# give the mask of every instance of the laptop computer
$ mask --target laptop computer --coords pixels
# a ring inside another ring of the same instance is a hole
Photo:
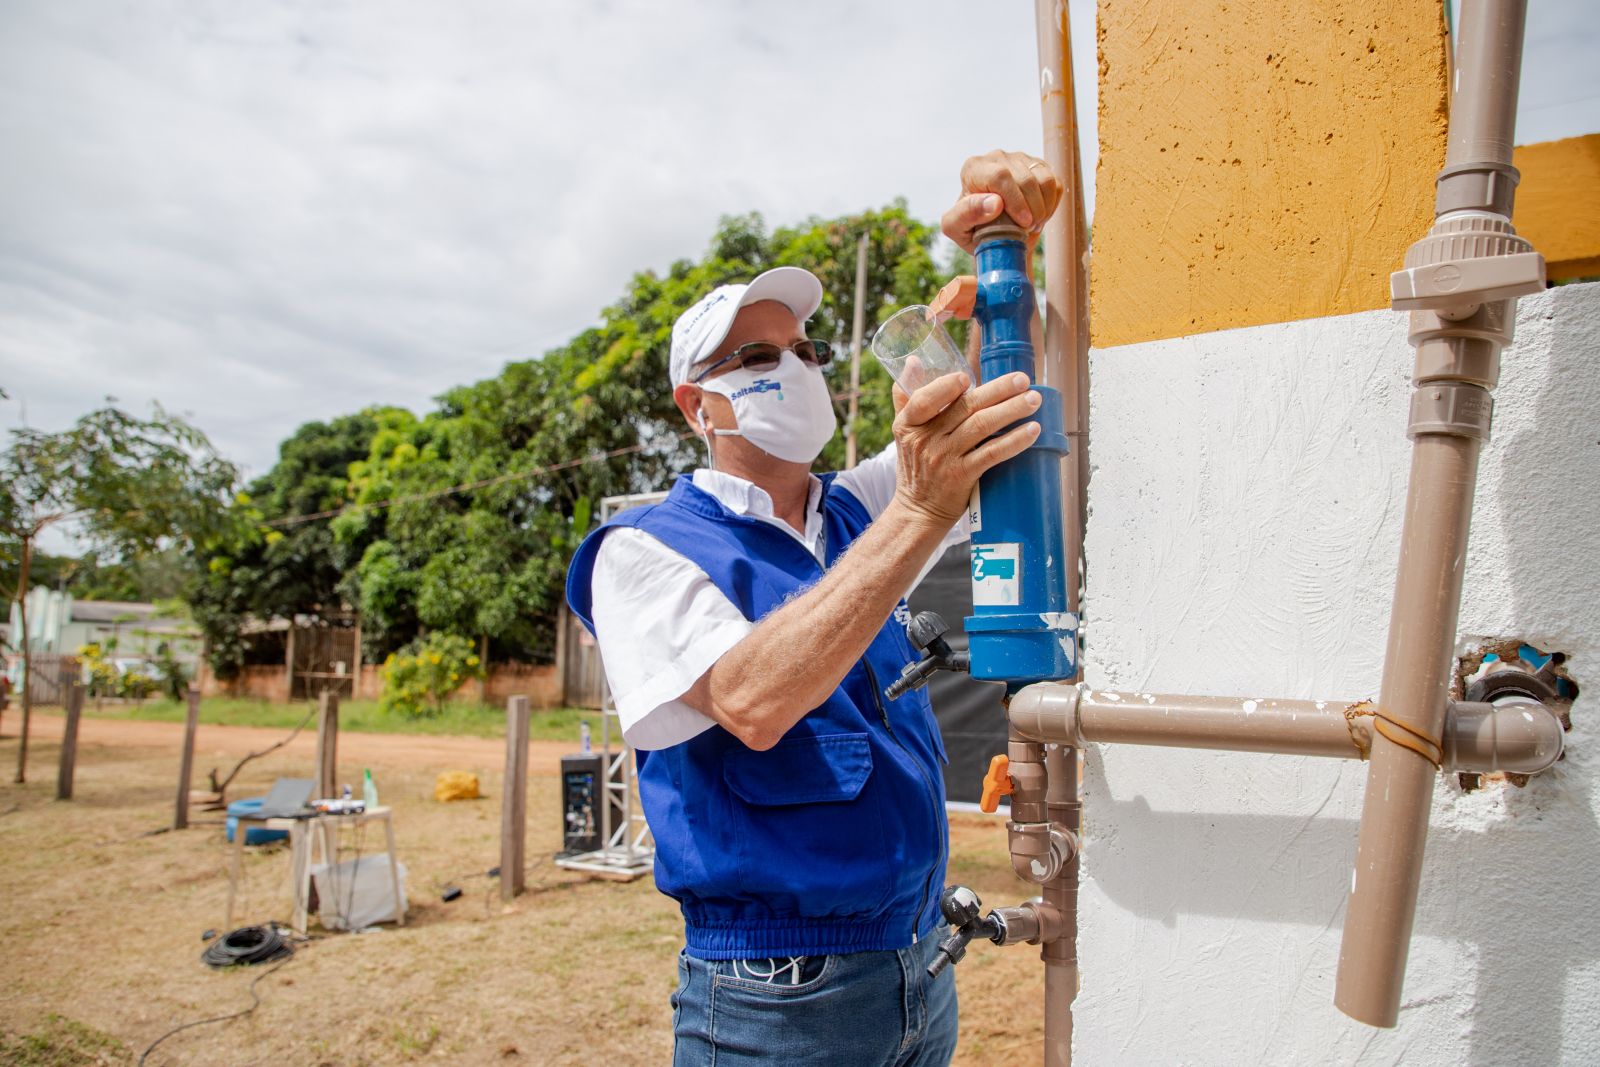
[[[317,784],[314,779],[280,778],[275,781],[265,799],[257,816],[265,818],[300,818],[309,817],[317,813],[308,805]]]

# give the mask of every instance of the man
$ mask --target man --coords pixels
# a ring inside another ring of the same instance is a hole
[[[639,753],[639,789],[657,847],[657,887],[680,902],[687,928],[674,1004],[675,1064],[947,1064],[956,1044],[957,1012],[953,975],[926,976],[937,943],[948,836],[941,776],[942,744],[924,689],[889,700],[883,690],[916,655],[904,630],[903,600],[942,548],[966,538],[958,524],[979,474],[1032,444],[1038,400],[1022,374],[968,388],[964,375],[948,375],[896,399],[895,445],[851,471],[815,477],[809,468],[837,427],[822,369],[829,350],[805,337],[804,324],[823,299],[818,279],[798,268],[776,268],[743,285],[720,286],[683,314],[673,329],[670,364],[674,401],[709,451],[710,466],[678,480],[665,503],[626,512],[589,537],[574,556],[567,591],[572,608],[596,634],[624,731]],[[963,165],[963,195],[943,218],[944,232],[970,252],[974,229],[1006,213],[1025,228],[1041,227],[1061,195],[1047,166],[1025,155],[994,152]]]

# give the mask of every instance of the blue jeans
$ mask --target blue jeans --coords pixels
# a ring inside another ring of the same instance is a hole
[[[959,1011],[952,967],[933,980],[926,973],[940,938],[950,932],[943,926],[917,944],[897,951],[868,952],[801,959],[708,961],[679,954],[679,985],[671,1000],[674,1010],[674,1067],[738,1067],[752,1065],[795,1067],[946,1067],[956,1047]]]

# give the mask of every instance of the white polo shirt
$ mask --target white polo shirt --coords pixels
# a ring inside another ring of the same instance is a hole
[[[591,581],[593,624],[606,676],[627,742],[640,750],[657,750],[686,741],[715,724],[712,719],[679,699],[719,658],[755,628],[697,565],[642,530],[621,526],[607,534],[597,555]],[[770,495],[750,481],[703,467],[693,472],[693,484],[736,514],[769,523],[799,541],[820,562],[825,549],[820,479],[811,477],[803,535],[774,514]],[[849,490],[875,521],[892,500],[896,486],[896,450],[892,443],[884,451],[835,477],[834,488]],[[907,591],[915,588],[946,548],[969,538],[965,517],[948,534]]]

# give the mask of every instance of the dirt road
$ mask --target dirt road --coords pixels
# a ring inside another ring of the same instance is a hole
[[[363,767],[378,765],[410,769],[434,767],[448,769],[504,765],[505,741],[495,738],[364,733],[344,731],[338,736],[339,763]],[[183,724],[90,718],[80,720],[79,744],[126,750],[140,748],[176,752],[183,736]],[[201,753],[239,756],[274,745],[289,732],[284,729],[208,724],[199,725],[196,740],[197,768]],[[530,743],[530,774],[558,774],[560,757],[576,750],[571,742],[536,741]],[[58,744],[64,727],[64,717],[54,712],[35,712],[29,743]],[[308,761],[315,757],[315,726],[305,729],[276,755]],[[12,709],[4,717],[0,741],[14,741],[20,726],[20,713]],[[54,763],[41,762],[35,773],[54,773]],[[199,774],[195,785],[203,784]]]

